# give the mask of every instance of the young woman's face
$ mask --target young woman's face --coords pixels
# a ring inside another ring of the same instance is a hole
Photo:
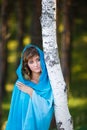
[[[41,71],[40,61],[40,57],[38,55],[36,56],[35,56],[29,59],[28,61],[28,65],[31,71],[35,73],[40,73]]]

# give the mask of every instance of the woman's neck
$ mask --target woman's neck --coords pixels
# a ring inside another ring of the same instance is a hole
[[[36,83],[38,83],[40,75],[40,73],[32,73],[31,80],[32,81]]]

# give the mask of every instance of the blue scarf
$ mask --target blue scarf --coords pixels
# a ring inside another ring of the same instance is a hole
[[[42,51],[37,47],[33,45],[29,45],[24,48],[23,53],[28,48],[33,46],[34,47],[37,49],[40,55],[40,62],[42,70],[42,72],[39,79],[39,81],[36,85],[35,83],[28,80],[25,80],[22,75],[21,71],[22,67],[22,57],[20,63],[20,64],[16,72],[18,77],[17,81],[19,81],[30,87],[32,87],[34,89],[33,93],[32,98],[27,94],[19,90],[15,83],[13,92],[12,96],[10,109],[7,123],[6,128],[6,130],[48,130],[50,126],[51,118],[52,120],[53,110],[53,96],[52,91],[49,80],[45,63],[44,59],[44,55]]]

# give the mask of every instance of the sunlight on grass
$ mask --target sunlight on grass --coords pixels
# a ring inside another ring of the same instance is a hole
[[[87,34],[82,34],[81,36],[77,37],[76,38],[74,42],[74,47],[77,47],[79,43],[80,45],[80,46],[84,44],[87,44]]]
[[[28,36],[26,36],[23,41],[24,45],[26,45],[30,43],[31,43],[31,38]]]
[[[76,107],[80,107],[87,106],[87,98],[73,98],[73,97],[69,99],[69,106],[72,108]]]
[[[9,55],[7,59],[8,62],[11,63],[15,62],[17,57],[17,54],[15,53],[10,55]]]
[[[6,122],[5,120],[2,126],[1,130],[5,130],[7,120]]]
[[[18,42],[15,40],[10,40],[7,45],[7,47],[9,50],[13,50],[17,48]]]
[[[82,75],[82,72],[81,75],[78,75],[79,80],[80,79],[84,79],[82,80],[86,79],[87,81],[87,73],[83,73]]]
[[[84,20],[83,22],[83,19],[77,18],[79,19],[75,19],[75,23],[78,24],[83,24]]]
[[[3,103],[2,105],[2,109],[5,110],[9,110],[10,108],[10,104],[8,103]]]
[[[87,42],[87,35],[85,36],[83,36],[82,39],[86,44]]]
[[[6,84],[6,88],[5,88],[7,92],[11,92],[13,89],[13,84]]]
[[[18,43],[16,40],[10,40],[7,45],[7,47],[9,50],[10,51],[16,50]],[[16,60],[17,55],[15,51],[14,53],[12,53],[9,55],[8,56],[7,61],[10,63],[17,61]]]
[[[4,103],[3,101],[2,108],[4,111],[8,111],[10,108],[10,103],[5,103],[7,102]],[[5,130],[6,124],[6,120],[4,121],[3,122],[1,129],[1,130]]]
[[[65,25],[61,24],[59,26],[59,30],[58,28],[59,32],[63,32],[64,28],[64,26]]]
[[[73,73],[76,72],[78,72],[82,70],[81,65],[75,65],[72,69]]]

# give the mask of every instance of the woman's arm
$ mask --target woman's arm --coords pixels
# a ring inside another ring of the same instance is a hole
[[[33,89],[32,88],[27,86],[21,82],[17,81],[16,84],[19,89],[20,90],[25,93],[29,94],[30,96],[31,97],[32,97]]]

